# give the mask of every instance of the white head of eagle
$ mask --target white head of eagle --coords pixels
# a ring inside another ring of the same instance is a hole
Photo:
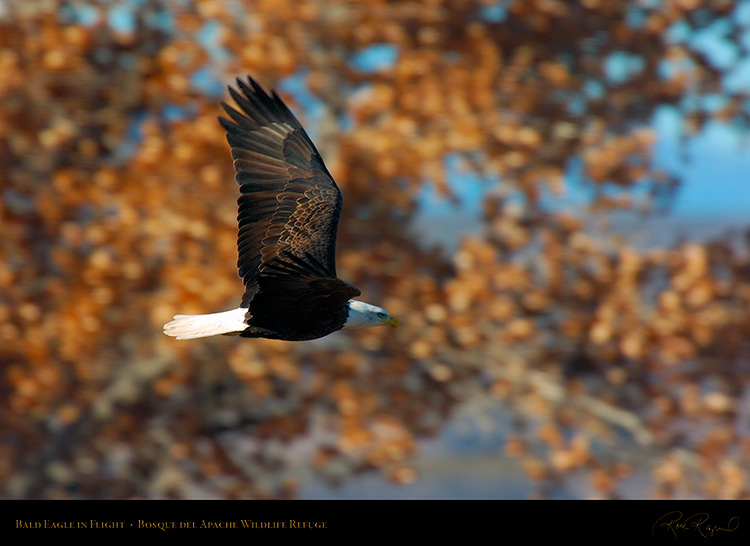
[[[240,193],[238,200],[238,269],[245,288],[240,307],[224,312],[196,315],[175,315],[174,320],[164,325],[164,334],[180,339],[190,339],[217,335],[236,335],[298,341],[316,339],[343,328],[358,328],[383,325],[397,327],[398,321],[382,308],[353,299],[361,293],[358,288],[336,277],[335,253],[337,230],[342,207],[341,193],[314,145],[299,122],[274,91],[269,96],[251,77],[247,82],[237,78],[238,91],[229,86],[229,92],[239,109],[221,103],[230,119],[220,117],[219,121],[226,131]]]
[[[349,313],[342,329],[361,328],[384,325],[398,327],[398,319],[392,316],[383,308],[363,302],[355,300],[350,300],[348,304]]]

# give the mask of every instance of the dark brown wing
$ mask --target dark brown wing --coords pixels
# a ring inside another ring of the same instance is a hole
[[[222,102],[223,107],[231,119],[218,118],[227,133],[241,194],[239,200],[238,269],[245,286],[242,306],[247,307],[258,290],[258,280],[266,265],[284,252],[297,256],[310,256],[324,267],[328,276],[335,278],[335,248],[338,223],[342,206],[341,194],[315,147],[301,125],[274,91],[270,97],[251,77],[248,83],[237,79],[238,91],[230,87],[229,91],[241,112]]]

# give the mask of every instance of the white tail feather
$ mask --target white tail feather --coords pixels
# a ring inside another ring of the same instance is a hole
[[[179,340],[193,339],[224,334],[238,333],[246,329],[248,325],[244,322],[247,308],[238,308],[233,310],[210,314],[192,315],[175,315],[172,321],[164,325],[164,334],[175,337]]]

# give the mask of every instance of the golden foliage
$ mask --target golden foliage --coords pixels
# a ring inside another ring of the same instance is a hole
[[[540,490],[568,472],[586,472],[593,494],[614,498],[635,464],[625,454],[643,441],[667,456],[650,466],[655,496],[747,497],[747,393],[750,280],[747,252],[727,239],[644,251],[599,231],[584,216],[541,206],[543,194],[565,195],[570,159],[577,158],[593,194],[591,212],[656,209],[672,196],[676,180],[651,164],[654,137],[647,127],[655,108],[694,93],[717,94],[717,69],[688,46],[664,42],[663,31],[679,21],[695,29],[728,15],[731,2],[703,2],[703,18],[693,17],[699,2],[511,1],[501,19],[480,15],[494,3],[480,0],[164,2],[150,0],[133,12],[118,3],[125,26],[110,18],[110,2],[69,1],[60,11],[47,2],[8,2],[0,13],[0,382],[0,480],[5,498],[257,497],[294,497],[300,483],[287,462],[291,448],[312,449],[306,463],[332,482],[372,468],[396,484],[417,481],[418,438],[438,432],[453,410],[467,400],[486,396],[521,417],[503,446]],[[161,335],[161,326],[175,312],[207,312],[237,305],[235,184],[212,86],[248,72],[268,86],[301,75],[308,92],[325,104],[325,115],[312,119],[294,92],[281,92],[312,134],[346,197],[339,240],[339,274],[402,318],[401,330],[340,333],[310,345],[227,338],[178,343]],[[407,228],[426,184],[450,197],[458,182],[445,164],[447,155],[462,155],[466,172],[494,181],[483,204],[482,231],[451,249],[427,250]],[[394,63],[371,71],[357,67],[352,57],[383,42],[398,48]],[[639,69],[622,82],[606,77],[605,58],[622,50],[642,60]],[[747,125],[747,114],[731,96],[716,118]],[[699,128],[712,113],[689,111],[689,127]],[[627,15],[639,16],[642,24],[626,24]]]

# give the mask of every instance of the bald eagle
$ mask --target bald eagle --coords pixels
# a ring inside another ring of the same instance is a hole
[[[235,335],[296,341],[317,339],[340,329],[384,325],[397,326],[397,320],[382,308],[353,299],[361,293],[358,288],[336,277],[335,256],[337,229],[342,208],[342,195],[311,140],[301,125],[274,90],[270,96],[249,76],[247,82],[237,78],[238,91],[229,86],[229,92],[241,112],[223,102],[222,106],[230,119],[219,117],[219,121],[227,133],[240,193],[238,200],[238,270],[246,288],[239,308],[218,313],[194,315],[177,315],[164,326],[164,334],[181,339],[191,339],[219,335]]]

